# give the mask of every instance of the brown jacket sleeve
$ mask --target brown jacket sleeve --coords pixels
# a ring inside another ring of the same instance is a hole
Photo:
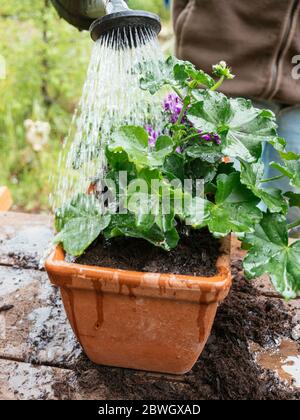
[[[190,0],[174,0],[173,3],[173,21],[174,23],[177,22],[178,18],[181,13],[186,7],[189,1]]]

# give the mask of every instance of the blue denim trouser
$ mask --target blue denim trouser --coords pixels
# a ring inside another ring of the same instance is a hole
[[[278,126],[279,136],[285,138],[287,145],[287,150],[300,154],[300,105],[289,107],[282,107],[278,104],[265,102],[254,102],[255,106],[262,108],[269,108],[276,114]],[[265,179],[271,178],[280,174],[279,172],[269,166],[270,163],[274,161],[281,161],[278,153],[271,145],[266,144],[264,149],[263,158],[266,168]],[[292,191],[300,193],[300,190],[290,187],[288,179],[285,178],[281,180],[274,181],[269,185],[271,186],[279,188],[285,192],[288,191]],[[289,223],[300,219],[300,208],[291,208],[291,209],[288,215],[288,219]]]

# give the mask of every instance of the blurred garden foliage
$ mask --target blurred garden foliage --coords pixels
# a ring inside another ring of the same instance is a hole
[[[6,185],[11,189],[16,207],[28,211],[39,211],[48,209],[49,175],[56,171],[58,156],[80,96],[87,69],[92,45],[88,33],[81,33],[58,17],[49,0],[12,0],[0,3],[0,60],[2,76],[0,80],[0,185]],[[30,140],[26,139],[26,127],[30,126],[25,120],[49,122],[51,128],[49,140],[39,151],[35,150]],[[160,14],[164,19],[168,18],[169,13],[165,8],[162,0],[132,0],[128,2],[132,8],[149,10]]]

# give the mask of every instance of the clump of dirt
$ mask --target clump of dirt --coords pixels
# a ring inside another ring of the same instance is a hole
[[[191,384],[201,393],[201,389],[198,385],[198,377],[203,378],[210,387],[210,391],[206,397],[210,399],[228,399],[277,400],[296,399],[300,397],[300,392],[288,391],[286,386],[281,386],[280,381],[270,372],[263,371],[254,363],[254,357],[249,348],[249,341],[253,341],[261,346],[274,345],[277,339],[290,332],[292,320],[282,301],[277,299],[268,299],[260,295],[258,291],[243,276],[240,263],[233,266],[234,280],[233,287],[228,299],[223,304],[218,312],[210,341],[189,379]]]
[[[14,308],[14,305],[9,305],[11,304],[6,305],[6,304],[2,306],[0,306],[0,313],[5,312],[7,312]]]
[[[37,254],[34,257],[33,255],[20,252],[10,252],[9,251],[8,256],[13,262],[13,267],[16,268],[32,269],[39,270],[39,260]]]
[[[216,261],[219,254],[219,241],[211,236],[208,231],[194,231],[189,231],[189,235],[182,235],[178,246],[174,250],[167,252],[160,248],[156,247],[145,240],[132,238],[120,238],[114,239],[108,242],[101,238],[92,245],[83,256],[76,260],[77,264],[107,267],[127,270],[131,270],[145,272],[181,274],[196,276],[212,276],[216,274]]]
[[[292,320],[282,300],[267,298],[263,296],[245,279],[239,262],[233,266],[234,283],[229,296],[219,309],[210,339],[203,353],[194,368],[189,374],[179,377],[166,376],[120,369],[113,369],[94,365],[86,359],[81,361],[77,366],[78,381],[83,391],[87,391],[86,387],[91,386],[90,391],[97,394],[97,389],[91,383],[87,384],[85,379],[85,372],[92,370],[98,379],[92,383],[96,384],[100,382],[105,385],[106,391],[112,399],[147,400],[249,400],[296,400],[300,398],[300,391],[290,390],[272,373],[262,369],[255,363],[253,354],[249,348],[249,342],[252,341],[262,346],[274,344],[279,337],[288,336],[292,328]]]
[[[55,399],[64,401],[67,400],[75,400],[74,396],[76,396],[76,388],[73,384],[72,378],[73,374],[71,372],[70,377],[71,375],[70,382],[66,382],[66,377],[61,380],[56,379],[52,382],[52,386],[53,394]]]

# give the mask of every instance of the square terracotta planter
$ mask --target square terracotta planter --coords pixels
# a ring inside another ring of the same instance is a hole
[[[219,303],[226,298],[231,286],[230,253],[230,237],[221,242],[221,252],[217,263],[218,275],[209,278],[135,272],[67,263],[62,249],[59,246],[46,262],[46,269],[52,283],[60,288],[67,315],[74,331],[88,357],[97,364],[176,374],[186,373],[192,368],[200,355],[209,337]]]
[[[0,187],[0,211],[8,211],[11,207],[13,203],[12,198],[10,192],[7,187],[1,186]]]

